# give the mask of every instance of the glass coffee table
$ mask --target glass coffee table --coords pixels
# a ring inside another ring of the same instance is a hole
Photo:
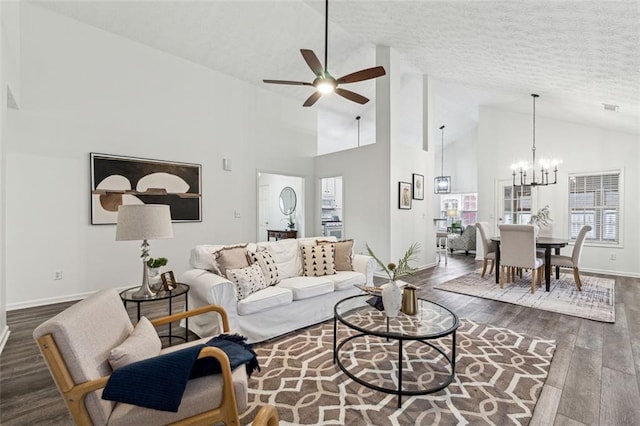
[[[423,299],[418,299],[418,310],[416,315],[407,315],[401,312],[396,318],[387,318],[383,311],[377,309],[366,302],[373,297],[367,293],[343,299],[336,304],[334,310],[334,330],[333,355],[334,361],[345,374],[357,383],[378,391],[398,395],[398,407],[402,406],[402,395],[423,395],[436,392],[448,386],[455,378],[456,331],[459,326],[458,316],[449,309],[439,304]],[[447,352],[445,342],[431,342],[451,335],[451,350]],[[338,327],[339,323],[347,327]],[[339,330],[343,336],[338,336]]]

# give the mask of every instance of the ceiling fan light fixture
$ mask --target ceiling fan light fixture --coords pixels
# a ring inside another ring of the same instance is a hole
[[[317,90],[321,93],[324,94],[330,93],[334,92],[336,87],[335,80],[334,80],[325,79],[321,80],[315,85]]]

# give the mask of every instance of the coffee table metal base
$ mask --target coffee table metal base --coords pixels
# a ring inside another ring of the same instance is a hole
[[[450,369],[450,373],[442,383],[425,389],[407,390],[403,390],[403,344],[405,339],[398,337],[393,337],[394,340],[398,340],[398,363],[399,367],[398,376],[398,385],[397,389],[387,388],[375,385],[366,381],[350,372],[348,368],[341,362],[339,355],[340,351],[344,345],[352,340],[359,338],[377,337],[373,335],[365,333],[360,333],[349,337],[337,343],[337,321],[334,317],[334,352],[333,354],[334,362],[349,378],[362,385],[381,392],[398,395],[398,408],[402,407],[402,396],[424,395],[436,392],[446,387],[452,382],[455,377],[456,339],[456,329],[451,334],[452,341],[451,352],[451,356],[447,355],[443,350],[431,343],[425,340],[415,339],[407,339],[410,341],[417,341],[432,348],[441,354],[448,363]]]

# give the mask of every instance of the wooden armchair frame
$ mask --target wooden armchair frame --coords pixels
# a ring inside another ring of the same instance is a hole
[[[93,424],[85,405],[85,398],[88,393],[105,387],[109,376],[78,384],[74,383],[66,364],[52,335],[48,334],[36,339],[51,373],[63,396],[75,423],[79,425],[89,425]],[[223,351],[214,347],[204,347],[200,352],[198,359],[209,357],[217,359],[221,366],[223,383],[223,392],[221,405],[217,408],[190,417],[172,424],[179,425],[206,425],[221,421],[226,425],[240,425],[229,359]],[[229,321],[225,310],[219,305],[209,305],[203,307],[151,320],[152,325],[157,326],[168,324],[189,317],[213,311],[217,312],[221,316],[223,327],[223,332],[229,332]],[[265,415],[268,421],[269,416]]]

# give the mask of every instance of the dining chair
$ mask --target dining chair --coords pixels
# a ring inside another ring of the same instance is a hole
[[[573,270],[574,280],[579,291],[581,291],[582,283],[579,274],[579,265],[582,249],[587,233],[593,229],[590,225],[584,225],[580,230],[576,238],[576,239],[571,256],[561,255],[551,255],[551,265],[554,266],[566,268],[570,268]]]
[[[527,270],[531,270],[531,293],[535,293],[535,287],[536,279],[540,287],[543,273],[544,259],[537,258],[536,251],[536,247],[537,227],[533,225],[499,225],[501,245],[500,269],[500,287],[503,289],[505,273],[507,276],[507,282],[514,280],[516,269],[521,268]]]
[[[496,243],[490,240],[488,235],[489,235],[488,222],[477,222],[476,227],[480,233],[481,241],[483,248],[483,267],[481,275],[482,279],[486,272],[487,265],[490,260],[491,264],[489,274],[492,274],[494,269],[495,264],[496,248]]]

